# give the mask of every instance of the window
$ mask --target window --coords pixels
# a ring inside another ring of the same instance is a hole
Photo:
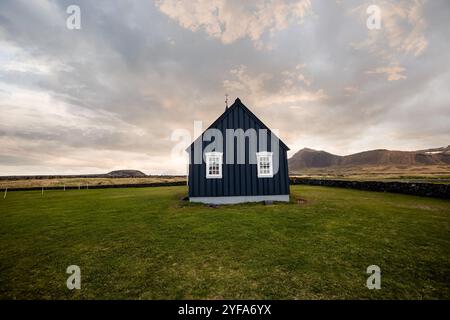
[[[222,153],[218,152],[211,152],[209,153],[205,153],[206,163],[206,178],[222,178]]]
[[[258,152],[260,153],[256,153],[257,159],[258,177],[261,178],[268,178],[273,177],[273,153],[271,152]]]

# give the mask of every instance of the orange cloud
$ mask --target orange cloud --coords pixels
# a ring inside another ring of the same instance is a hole
[[[281,0],[233,2],[222,0],[195,0],[187,1],[165,0],[158,0],[156,3],[157,8],[172,19],[178,22],[181,26],[194,32],[202,30],[212,37],[220,39],[223,43],[228,44],[245,37],[251,38],[257,48],[262,48],[261,36],[266,32],[274,32],[285,29],[291,23],[300,22],[305,15],[311,11],[311,0],[298,0],[294,2],[289,2]]]
[[[387,80],[390,81],[395,81],[404,79],[408,78],[403,73],[405,72],[405,68],[398,66],[393,66],[389,67],[380,67],[373,70],[366,71],[367,74],[386,74],[387,76]]]

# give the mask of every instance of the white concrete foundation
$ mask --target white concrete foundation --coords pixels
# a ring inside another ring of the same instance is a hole
[[[191,202],[196,202],[208,204],[233,204],[249,202],[275,201],[289,202],[289,195],[262,195],[260,196],[235,196],[213,197],[190,197],[189,200]]]

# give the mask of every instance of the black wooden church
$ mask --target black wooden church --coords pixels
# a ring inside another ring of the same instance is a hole
[[[289,183],[287,153],[289,149],[282,141],[237,98],[233,104],[215,121],[186,149],[190,157],[188,178],[189,194],[190,201],[214,204],[228,204],[245,202],[268,201],[289,201]]]

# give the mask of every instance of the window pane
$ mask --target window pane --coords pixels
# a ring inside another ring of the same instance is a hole
[[[270,155],[260,155],[258,158],[258,166],[259,174],[268,176],[272,174],[272,156]]]
[[[206,171],[208,176],[211,177],[221,177],[221,164],[222,156],[220,155],[207,154],[206,157]]]

